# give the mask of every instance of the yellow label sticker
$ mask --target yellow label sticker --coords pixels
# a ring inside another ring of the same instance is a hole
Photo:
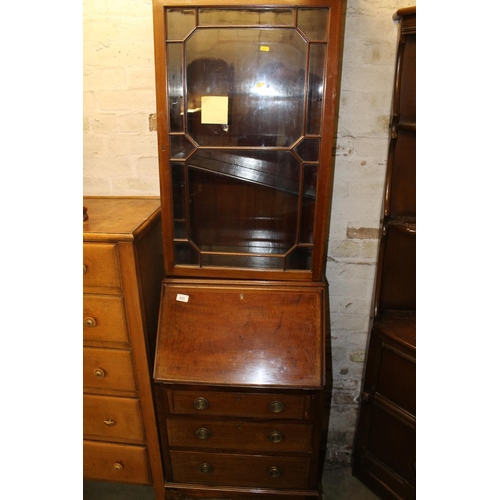
[[[221,124],[223,125],[228,123],[228,96],[201,96],[201,124]]]
[[[260,46],[260,51],[267,52],[269,52],[270,48],[269,46]]]

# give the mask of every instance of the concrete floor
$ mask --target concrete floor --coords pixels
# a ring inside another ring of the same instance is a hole
[[[379,500],[377,496],[355,477],[353,477],[349,468],[342,468],[324,473],[323,486],[324,491],[322,500]],[[130,485],[93,481],[83,481],[83,500],[154,500],[154,495],[152,487],[146,486]]]

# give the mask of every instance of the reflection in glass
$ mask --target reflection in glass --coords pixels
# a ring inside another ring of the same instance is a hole
[[[195,11],[194,9],[167,9],[166,16],[167,40],[184,40],[195,27],[196,20]]]
[[[171,162],[173,204],[174,224],[174,237],[178,239],[187,239],[187,225],[186,216],[185,197],[186,193],[185,188],[185,163],[181,162]]]
[[[295,29],[272,29],[268,30],[228,28],[198,29],[186,43],[188,104],[188,132],[200,146],[291,146],[303,133],[305,74],[307,50],[307,44]],[[229,117],[227,126],[201,122],[201,96],[229,96]],[[213,58],[214,52],[219,57]]]
[[[167,46],[167,90],[171,132],[184,132],[184,126],[183,121],[184,107],[183,71],[182,62],[183,43],[169,43]]]
[[[312,260],[312,247],[297,247],[287,256],[286,261],[286,269],[310,269]]]
[[[326,54],[326,44],[310,44],[309,80],[307,124],[307,134],[321,134],[321,120],[323,101],[323,92],[324,66]]]
[[[316,164],[306,164],[304,167],[304,194],[302,200],[301,225],[300,230],[300,243],[313,243],[313,235],[315,216],[317,179],[319,166]]]
[[[312,8],[314,9],[298,8],[298,21],[297,25],[310,41],[326,41],[328,22],[329,8]]]
[[[208,25],[273,25],[277,26],[284,25],[292,26],[294,22],[293,9],[199,9],[199,26]]]

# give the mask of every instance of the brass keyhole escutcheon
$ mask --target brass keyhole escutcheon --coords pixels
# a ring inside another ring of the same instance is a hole
[[[272,477],[278,477],[280,476],[282,472],[281,471],[278,467],[274,466],[273,466],[269,468],[267,472]]]
[[[213,470],[213,466],[207,463],[202,463],[199,467],[200,472],[204,474],[207,474],[212,472]]]
[[[270,403],[269,406],[270,411],[274,413],[278,413],[282,412],[285,408],[285,406],[282,402],[278,401],[274,401]]]
[[[209,404],[207,400],[206,399],[202,397],[199,397],[194,400],[194,407],[199,410],[202,410],[208,408]]]
[[[281,442],[283,438],[282,434],[278,431],[273,431],[268,435],[268,439],[272,442],[277,443]]]
[[[123,469],[123,465],[120,463],[117,462],[113,464],[113,468],[118,471]]]
[[[91,328],[96,326],[96,321],[94,318],[90,317],[86,317],[85,319],[84,317],[84,323],[87,327]]]
[[[100,368],[96,368],[93,373],[98,378],[104,378],[105,376],[105,372],[104,370]]]
[[[108,426],[113,426],[115,425],[115,421],[110,417],[110,418],[104,421],[104,424]]]
[[[210,438],[211,434],[209,430],[205,428],[198,428],[196,432],[196,436],[200,439],[205,440]]]

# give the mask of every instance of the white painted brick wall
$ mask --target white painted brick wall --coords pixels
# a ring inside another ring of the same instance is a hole
[[[396,9],[416,4],[407,0],[348,0],[347,5],[334,187],[327,267],[331,313],[334,383],[327,466],[349,465],[358,407],[358,401],[371,308],[379,240],[371,234],[370,238],[347,238],[348,229],[379,229],[388,144],[388,131],[396,54],[397,24],[391,19]],[[159,195],[156,133],[149,130],[149,115],[155,113],[152,7],[150,0],[85,0],[84,6],[84,193],[88,195]]]

